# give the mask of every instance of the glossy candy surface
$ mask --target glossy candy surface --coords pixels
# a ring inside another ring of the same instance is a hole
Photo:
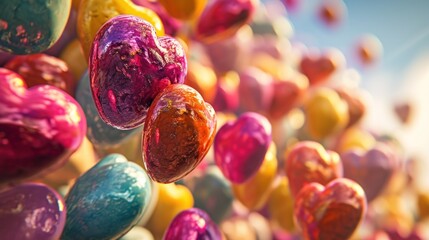
[[[195,34],[198,39],[204,42],[213,42],[230,37],[236,33],[238,29],[251,20],[255,11],[258,2],[254,0],[214,0],[207,5],[199,18],[196,27]]]
[[[14,181],[27,178],[54,170],[63,165],[68,158],[80,145],[86,133],[86,119],[80,106],[73,98],[58,88],[47,85],[37,86],[27,89],[24,80],[18,75],[9,70],[0,68],[0,113],[0,182]]]
[[[77,24],[78,37],[81,43],[86,59],[90,54],[91,45],[99,29],[110,19],[119,15],[126,15],[128,14],[133,15],[150,23],[154,28],[158,36],[164,36],[164,28],[160,19],[155,12],[147,8],[142,7],[135,4],[130,0],[81,0],[78,13]]]
[[[96,165],[79,178],[71,189],[66,198],[66,203],[68,211],[66,224],[61,239],[109,239],[118,238],[124,234],[136,225],[145,212],[149,201],[151,197],[151,186],[150,181],[144,170],[139,166],[132,162],[128,162],[126,158],[118,154],[111,154],[104,158]]]
[[[295,197],[301,189],[307,184],[314,182],[324,185],[337,178],[342,177],[343,171],[341,161],[338,154],[334,152],[325,150],[322,145],[316,142],[304,141],[306,142],[301,142],[294,145],[287,156],[285,167],[287,177],[288,177],[291,193]]]
[[[203,211],[197,208],[193,208],[183,211],[176,216],[170,224],[162,240],[174,240],[178,239],[199,240],[217,240],[222,239],[221,233],[217,225],[211,220],[209,215]]]
[[[383,145],[377,145],[366,152],[353,150],[341,154],[341,158],[344,170],[344,177],[354,180],[361,185],[365,192],[368,202],[370,202],[378,196],[387,186],[396,168],[396,164],[395,157],[389,148]]]
[[[110,20],[100,29],[93,42],[90,60],[90,75],[93,97],[101,118],[108,124],[120,129],[132,129],[143,124],[149,107],[157,95],[170,84],[183,83],[187,70],[187,63],[185,54],[180,44],[174,39],[170,37],[157,37],[153,27],[147,22],[136,17],[127,15],[121,15]]]
[[[54,240],[59,239],[60,235],[63,230],[66,218],[66,210],[63,198],[56,192],[49,187],[42,184],[30,183],[27,183],[0,190],[0,235],[2,239],[14,240],[31,239],[37,239]]]
[[[92,95],[90,87],[90,82],[88,73],[86,72],[80,81],[76,91],[76,99],[80,104],[86,116],[88,128],[87,136],[94,145],[98,147],[108,147],[115,146],[121,143],[134,134],[136,134],[139,129],[127,130],[120,130],[113,127],[105,123],[100,117],[97,111]]]
[[[184,20],[192,19],[196,17],[201,13],[205,6],[207,2],[207,0],[183,0],[179,1],[175,0],[159,0],[159,2],[163,5],[170,15],[176,18]]]
[[[227,179],[234,183],[243,183],[255,175],[262,164],[266,153],[272,140],[271,133],[271,124],[266,118],[261,115],[256,113],[249,112],[242,115],[235,121],[229,122],[222,126],[215,137],[214,146],[215,162]]]
[[[66,25],[69,16],[71,5],[71,0],[65,0],[50,1],[46,0],[33,1],[23,0],[14,0],[12,1],[2,1],[2,6],[0,10],[0,49],[14,54],[26,54],[42,52],[52,46],[60,37]]]
[[[305,186],[300,192],[296,199],[294,214],[303,232],[304,238],[309,240],[324,239],[341,240],[348,239],[358,226],[366,210],[366,201],[363,189],[357,184],[351,180],[340,178],[331,182],[325,187],[317,183],[311,183]]]
[[[149,175],[153,180],[163,183],[170,183],[179,180],[191,172],[202,160],[207,153],[213,141],[216,128],[216,115],[211,105],[205,102],[197,91],[186,85],[182,84],[175,84],[167,87],[157,96],[149,109],[144,127],[142,148],[144,164]]]
[[[28,87],[44,84],[52,85],[61,89],[73,96],[74,94],[76,84],[75,83],[73,76],[68,67],[66,63],[59,59],[55,57],[44,54],[35,54],[33,55],[16,56],[4,66],[4,67],[19,74],[24,78],[26,82]]]

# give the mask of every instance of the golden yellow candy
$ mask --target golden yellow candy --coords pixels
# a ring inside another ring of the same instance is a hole
[[[420,193],[417,197],[417,204],[419,216],[421,220],[425,219],[429,217],[429,196],[428,194]]]
[[[235,196],[240,202],[250,210],[258,210],[263,207],[267,200],[272,189],[271,186],[276,175],[277,167],[276,148],[273,142],[266,154],[262,165],[255,176],[254,176],[249,180],[242,184],[232,184],[232,189]]]
[[[373,147],[375,145],[376,141],[373,135],[357,127],[352,127],[348,129],[339,137],[336,149],[338,153],[343,153],[349,150],[353,149],[357,149],[365,151],[367,151]]]
[[[83,48],[86,58],[88,59],[89,54],[92,42],[97,32],[102,25],[110,19],[121,14],[127,14],[139,17],[147,21],[153,25],[158,36],[164,36],[164,28],[161,20],[155,12],[150,9],[136,5],[130,0],[81,0],[78,13],[77,24],[78,36]]]
[[[180,212],[193,206],[194,202],[193,196],[189,189],[182,185],[168,184],[160,184],[156,183],[159,189],[158,201],[156,205],[155,209],[153,213],[145,227],[154,235],[156,239],[161,238],[170,223],[176,215]]]
[[[291,194],[289,190],[288,181],[284,175],[280,180],[279,184],[275,188],[272,192],[268,201],[268,209],[271,216],[273,222],[283,229],[287,231],[292,232],[295,228],[293,216],[293,212],[294,210],[293,206],[293,202]]]
[[[82,1],[80,0],[72,0],[72,6],[74,10],[78,10],[80,2]]]
[[[81,45],[78,39],[74,39],[76,40],[71,41],[61,53],[60,58],[66,63],[76,80],[80,80],[84,73],[88,67],[88,65],[84,55],[83,52]]]
[[[198,91],[207,102],[213,102],[215,96],[217,79],[216,75],[212,68],[203,65],[195,61],[190,61],[188,67],[188,73],[186,77],[185,83]]]
[[[197,17],[201,14],[207,2],[207,0],[158,0],[158,1],[166,10],[172,17],[177,18],[183,20],[195,19]]]
[[[319,139],[324,138],[344,128],[348,122],[348,107],[346,102],[340,98],[338,94],[334,90],[326,88],[320,88],[315,91],[305,106],[306,119],[307,123],[307,128],[310,135],[315,138]]]

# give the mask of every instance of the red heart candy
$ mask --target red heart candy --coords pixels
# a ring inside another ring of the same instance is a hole
[[[75,100],[63,91],[55,87],[47,85],[41,85],[26,89],[26,85],[21,76],[9,70],[0,68],[0,167],[0,182],[15,181],[48,172],[61,166],[80,145],[86,133],[86,120],[81,108]]]
[[[291,149],[287,157],[285,166],[286,174],[288,178],[292,195],[292,196],[296,196],[298,193],[306,184],[314,182],[324,185],[337,178],[342,177],[343,171],[341,162],[338,154],[334,152],[325,150],[322,145],[316,142],[305,141],[297,144]]]
[[[356,183],[351,180],[343,178],[339,178],[331,182],[325,187],[318,183],[311,183],[306,185],[299,193],[296,198],[294,214],[303,232],[304,238],[310,240],[322,239],[337,240],[344,240],[349,238],[353,233],[361,221],[366,211],[366,201],[363,189]]]

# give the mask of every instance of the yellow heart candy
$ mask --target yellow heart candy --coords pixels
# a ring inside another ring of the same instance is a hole
[[[184,20],[194,19],[200,15],[205,6],[207,2],[207,0],[158,0],[158,2],[162,5],[163,5],[166,10],[172,17]]]
[[[290,232],[294,231],[295,228],[293,215],[294,209],[292,196],[289,189],[287,178],[283,175],[279,183],[272,192],[268,201],[268,208],[272,221],[280,227],[285,230]]]
[[[97,32],[102,25],[110,19],[116,16],[124,14],[133,15],[141,18],[147,21],[153,25],[158,36],[164,36],[164,27],[161,20],[155,12],[150,9],[136,5],[130,0],[81,0],[78,13],[77,24],[78,36],[83,48],[87,60],[88,58],[92,42]]]
[[[263,207],[267,200],[272,189],[271,186],[276,175],[277,169],[277,165],[276,148],[273,142],[270,147],[265,156],[265,158],[261,166],[256,175],[249,180],[242,184],[232,184],[232,189],[235,196],[240,202],[250,210],[258,210]]]

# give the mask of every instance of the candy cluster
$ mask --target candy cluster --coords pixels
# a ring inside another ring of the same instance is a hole
[[[429,195],[415,191],[412,177],[411,160],[406,158],[401,142],[387,133],[364,127],[368,95],[353,79],[343,53],[336,49],[315,50],[291,41],[291,24],[282,10],[295,11],[301,1],[217,0],[72,0],[9,0],[0,9],[0,238],[9,239],[258,239],[340,239],[424,239],[425,222],[429,214]],[[325,27],[335,29],[346,16],[346,4],[340,0],[323,0],[316,14]],[[359,41],[356,55],[364,66],[375,64],[382,53],[382,45],[375,36],[367,35]],[[412,106],[405,104],[395,108],[399,119],[405,125],[410,122]],[[400,203],[405,197],[412,199],[404,208]]]

